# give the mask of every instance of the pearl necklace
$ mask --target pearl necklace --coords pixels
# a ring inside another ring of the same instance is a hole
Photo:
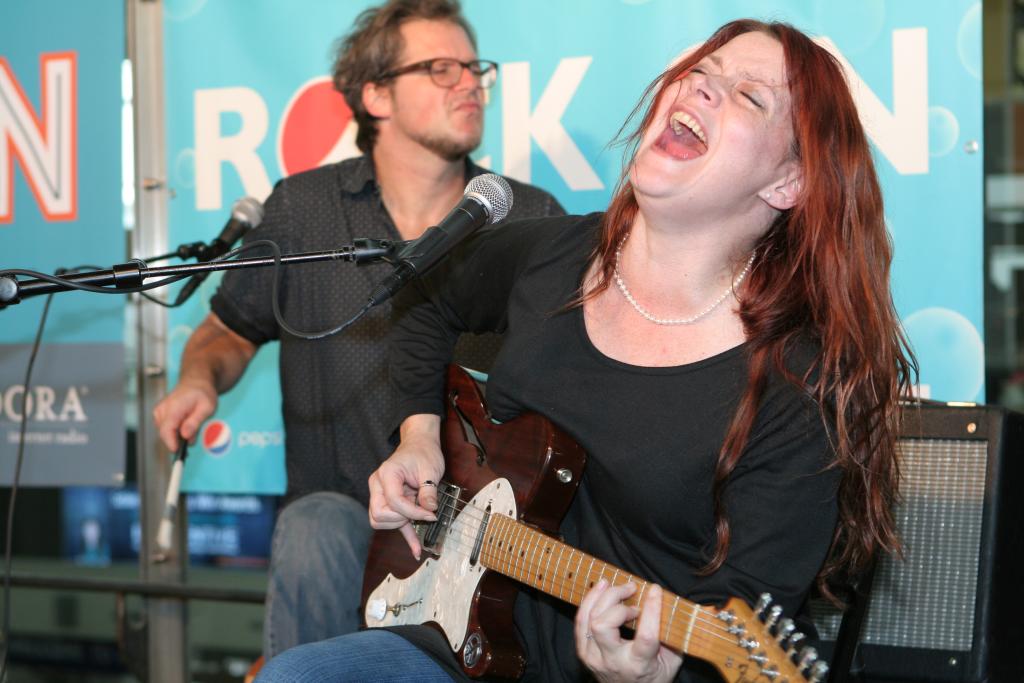
[[[715,310],[730,294],[735,292],[750,270],[756,252],[752,252],[744,268],[733,281],[727,290],[705,309],[691,317],[672,319],[657,318],[638,303],[630,292],[621,276],[619,265],[622,248],[630,234],[626,233],[615,252],[614,270],[613,274],[616,284],[625,298],[636,311],[647,320],[659,325],[688,325],[697,322]]]

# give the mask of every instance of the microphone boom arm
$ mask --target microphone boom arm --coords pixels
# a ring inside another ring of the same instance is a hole
[[[196,273],[275,265],[275,257],[270,256],[230,260],[215,260],[192,264],[151,267],[143,260],[135,260],[113,266],[113,268],[72,274],[59,278],[60,282],[38,279],[17,280],[15,275],[24,272],[13,269],[6,271],[0,270],[0,308],[18,303],[23,299],[35,296],[78,289],[75,284],[106,288],[112,294],[124,289],[124,293],[130,293],[143,284],[146,279],[157,278],[183,278]],[[332,250],[283,255],[279,258],[282,264],[309,263],[339,260],[353,262],[358,265],[380,261],[394,263],[396,253],[405,246],[408,242],[365,238],[357,238],[352,245]]]

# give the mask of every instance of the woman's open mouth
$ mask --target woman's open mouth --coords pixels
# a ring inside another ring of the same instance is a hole
[[[698,122],[688,114],[682,111],[676,111],[669,118],[669,124],[662,133],[655,141],[655,146],[670,156],[683,160],[693,159],[706,153],[708,148],[706,134]]]

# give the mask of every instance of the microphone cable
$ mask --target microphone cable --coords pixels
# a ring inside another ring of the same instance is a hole
[[[24,450],[28,419],[28,405],[31,377],[40,346],[54,292],[50,293],[46,299],[32,346],[25,376],[22,403],[22,411],[19,428],[19,436],[15,467],[6,517],[5,530],[4,570],[3,585],[3,615],[0,633],[0,646],[2,650],[0,657],[0,683],[6,680],[10,641],[10,583],[12,572],[12,548],[13,526],[16,499],[24,457]],[[57,269],[58,274],[73,273],[85,270],[98,270],[95,266],[84,265],[73,269]]]

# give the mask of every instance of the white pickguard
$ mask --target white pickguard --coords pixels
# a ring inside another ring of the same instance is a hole
[[[454,650],[458,651],[465,641],[472,598],[486,570],[480,563],[469,564],[475,540],[480,536],[485,510],[517,519],[515,498],[510,483],[502,478],[495,480],[479,491],[455,518],[445,538],[440,557],[436,559],[428,559],[407,579],[399,579],[390,573],[369,596],[365,612],[366,626],[378,627],[435,622],[441,627]]]

